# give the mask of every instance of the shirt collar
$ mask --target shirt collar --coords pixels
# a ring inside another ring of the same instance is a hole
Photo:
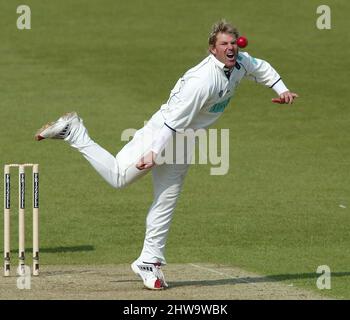
[[[213,62],[221,69],[223,70],[225,66],[225,64],[221,62],[217,59],[216,58],[213,54],[210,54],[210,57]]]

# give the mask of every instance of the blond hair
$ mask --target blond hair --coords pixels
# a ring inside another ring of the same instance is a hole
[[[213,25],[208,40],[209,46],[214,47],[216,43],[217,39],[217,35],[220,33],[227,33],[232,35],[236,37],[237,38],[239,37],[239,33],[237,28],[230,23],[225,20],[226,19],[221,19]]]

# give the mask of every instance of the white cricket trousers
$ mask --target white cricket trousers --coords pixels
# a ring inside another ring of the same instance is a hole
[[[146,223],[146,230],[143,248],[141,253],[138,259],[146,262],[166,264],[165,253],[165,247],[174,209],[182,187],[184,179],[188,169],[189,164],[165,164],[157,165],[151,169],[141,170],[137,169],[135,165],[140,159],[142,155],[149,151],[152,139],[152,134],[156,134],[160,127],[160,122],[159,115],[156,114],[144,127],[136,132],[132,140],[125,145],[115,157],[92,140],[89,136],[88,132],[83,123],[65,139],[70,145],[78,150],[93,167],[109,184],[115,188],[123,188],[146,174],[152,169],[154,192],[154,199],[147,216]]]

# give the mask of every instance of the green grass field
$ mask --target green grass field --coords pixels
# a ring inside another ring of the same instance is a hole
[[[60,141],[34,142],[33,135],[42,124],[55,119],[64,112],[75,110],[81,115],[93,138],[115,155],[123,145],[120,136],[125,128],[140,128],[168,97],[170,90],[181,75],[206,55],[208,33],[213,22],[223,17],[235,23],[250,42],[247,50],[251,55],[267,60],[279,71],[288,87],[301,96],[293,107],[274,105],[269,100],[275,96],[273,91],[249,81],[243,82],[215,128],[230,128],[230,172],[224,176],[210,176],[210,165],[196,165],[191,168],[176,210],[168,241],[167,256],[168,263],[205,262],[233,265],[338,298],[350,299],[350,180],[349,93],[346,75],[348,71],[350,50],[347,14],[350,10],[350,3],[345,0],[327,1],[332,10],[332,30],[317,30],[316,25],[318,1],[257,0],[241,1],[136,0],[131,2],[110,0],[94,1],[73,0],[52,1],[26,0],[32,11],[32,29],[19,31],[16,27],[16,8],[23,2],[2,0],[0,17],[0,97],[1,119],[0,151],[1,163],[39,162],[41,172],[41,260],[43,264],[103,264],[132,262],[138,255],[142,247],[146,214],[152,200],[151,175],[124,190],[114,190],[101,179],[78,153]],[[328,265],[332,273],[332,289],[320,292],[316,287],[318,265]],[[17,187],[13,187],[13,207],[15,207]],[[16,233],[11,241],[17,249]]]

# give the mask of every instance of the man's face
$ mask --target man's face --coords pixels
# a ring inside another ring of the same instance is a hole
[[[226,67],[231,68],[235,65],[238,52],[238,47],[236,43],[236,37],[233,35],[225,33],[219,33],[218,35],[217,33],[217,38],[216,43],[214,47],[210,47],[210,51],[220,62],[224,63]]]

